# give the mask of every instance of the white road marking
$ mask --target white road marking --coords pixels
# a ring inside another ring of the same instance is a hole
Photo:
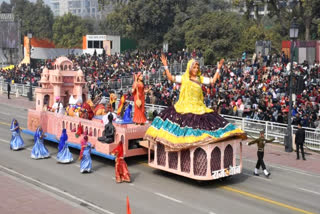
[[[317,192],[310,190],[302,188],[297,188],[303,191],[312,193],[318,195],[320,195],[320,193],[318,192]]]
[[[128,184],[131,186],[134,186],[134,184],[132,183]]]
[[[27,117],[25,116],[23,116],[15,114],[14,117],[18,118],[27,119]],[[8,116],[13,116],[13,114],[8,113],[4,112],[0,112],[0,114]]]
[[[217,214],[215,213],[211,211],[210,210],[209,214]]]
[[[0,139],[0,142],[2,142],[6,144],[10,144],[10,141],[6,140]],[[32,149],[30,148],[23,148],[27,150],[32,151]]]
[[[246,173],[242,173],[242,174],[252,177],[264,180],[271,182],[273,180],[266,178],[265,178],[258,176],[253,175]],[[263,176],[264,176],[264,175],[263,174]]]
[[[153,193],[159,196],[167,199],[173,201],[177,203],[182,203],[182,201],[176,199],[166,195],[165,195],[157,192]]]
[[[5,115],[10,116],[11,114],[4,112],[0,112],[0,114],[1,114]]]
[[[32,178],[24,175],[20,173],[10,169],[4,166],[0,165],[0,169],[1,168],[12,173],[13,174],[17,175],[24,178],[25,179],[33,182],[45,187],[54,191],[60,194],[64,195],[77,201],[83,203],[87,204],[92,207],[105,213],[110,214],[114,214],[113,212],[109,211],[91,203],[75,196],[69,193],[65,192],[64,191],[52,186],[46,184]]]
[[[295,170],[290,168],[285,167],[281,167],[270,164],[267,164],[270,166],[274,168],[276,168],[289,171],[305,175],[309,176],[314,177],[320,178],[320,176],[315,175],[304,172],[299,170]],[[256,161],[247,159],[242,159],[249,162],[256,163]]]

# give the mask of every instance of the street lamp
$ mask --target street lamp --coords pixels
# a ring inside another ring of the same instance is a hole
[[[29,73],[30,71],[29,76],[30,84],[29,91],[28,95],[29,101],[33,101],[32,88],[32,80],[31,76],[32,78],[31,71],[31,47],[32,47],[31,45],[32,33],[28,33],[28,35],[27,35],[29,39],[29,48],[30,64],[30,68]]]
[[[287,133],[285,137],[285,151],[287,152],[291,152],[293,151],[292,144],[292,124],[291,126],[292,118],[292,87],[293,67],[293,63],[294,53],[295,41],[297,40],[298,36],[299,30],[298,26],[296,22],[296,17],[294,17],[292,22],[290,26],[289,34],[291,42],[291,60],[290,64],[289,81],[289,105],[288,120]]]

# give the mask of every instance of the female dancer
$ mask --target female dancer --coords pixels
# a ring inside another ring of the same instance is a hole
[[[23,148],[24,146],[24,142],[21,136],[20,137],[20,133],[21,127],[20,129],[19,124],[17,120],[15,119],[13,119],[11,125],[10,130],[12,133],[12,137],[10,143],[10,149],[14,150],[18,150]]]
[[[82,141],[81,142],[81,149],[80,153],[79,160],[81,160],[80,167],[80,172],[82,173],[87,172],[91,172],[92,168],[91,151],[91,147],[93,147],[88,141],[88,136],[85,135]]]
[[[143,125],[147,120],[146,116],[145,115],[145,92],[150,90],[145,90],[143,82],[143,77],[141,72],[138,73],[138,74],[134,76],[135,81],[132,87],[132,93],[134,97],[134,111],[133,122],[137,124]]]
[[[39,126],[36,131],[35,136],[35,143],[32,149],[31,154],[31,158],[36,159],[46,158],[50,157],[50,154],[46,147],[44,145],[44,139],[43,139],[45,136],[41,126]]]
[[[111,153],[111,154],[116,156],[115,162],[116,160],[115,168],[116,183],[126,182],[130,182],[130,174],[128,170],[127,165],[124,159],[123,148],[123,144],[121,140],[118,145]]]
[[[63,129],[62,132],[59,143],[58,149],[58,153],[56,158],[58,162],[63,163],[70,163],[74,160],[73,159],[71,152],[69,150],[68,145],[66,141],[68,140],[68,136],[66,132],[66,129]]]
[[[220,61],[217,71],[213,78],[202,77],[198,61],[191,59],[188,63],[186,71],[182,76],[172,76],[169,70],[166,57],[162,55],[161,59],[164,66],[167,78],[172,82],[182,83],[178,102],[173,106],[169,107],[161,112],[153,121],[146,133],[145,138],[155,142],[159,142],[165,145],[167,151],[175,151],[201,145],[205,145],[236,136],[243,138],[246,138],[246,134],[240,129],[230,123],[211,109],[207,108],[204,103],[203,92],[201,86],[203,84],[213,86],[219,77],[220,68],[223,66],[223,60]]]

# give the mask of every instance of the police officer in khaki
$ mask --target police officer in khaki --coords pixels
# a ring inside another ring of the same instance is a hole
[[[264,148],[266,143],[269,143],[275,140],[274,138],[270,140],[265,139],[264,136],[264,131],[260,131],[260,136],[259,138],[247,143],[247,145],[257,144],[258,148],[257,154],[258,158],[258,159],[255,170],[254,171],[254,175],[259,176],[258,170],[260,169],[260,166],[262,166],[263,171],[266,177],[268,177],[272,174],[266,170],[266,167],[263,159],[264,155]]]

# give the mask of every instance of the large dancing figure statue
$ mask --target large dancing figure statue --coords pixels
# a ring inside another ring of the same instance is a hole
[[[23,148],[24,146],[24,142],[21,136],[20,137],[20,133],[21,127],[20,129],[19,124],[17,120],[15,119],[13,119],[11,125],[10,130],[12,133],[12,137],[10,143],[10,149],[13,150],[18,150]]]
[[[115,168],[116,183],[127,182],[131,182],[130,175],[129,171],[128,170],[127,165],[124,159],[123,146],[123,144],[121,140],[118,145],[111,153],[111,154],[116,156],[115,162],[116,160]]]
[[[223,140],[235,136],[246,138],[246,134],[240,129],[230,123],[211,109],[207,108],[204,103],[203,93],[201,85],[204,84],[213,86],[219,77],[220,70],[223,64],[223,60],[220,61],[217,71],[213,78],[202,77],[197,60],[191,59],[188,63],[186,71],[182,76],[173,76],[168,69],[167,59],[163,54],[161,59],[164,66],[167,78],[172,82],[182,83],[178,102],[173,106],[169,107],[161,112],[153,121],[146,133],[145,138],[154,141],[164,144],[167,151],[176,151],[196,146],[205,145]]]
[[[58,148],[58,153],[56,158],[59,163],[71,163],[73,161],[73,157],[70,151],[69,152],[68,143],[66,141],[68,140],[68,136],[66,132],[66,129],[63,129],[62,132],[59,143]]]
[[[50,154],[46,147],[44,145],[44,139],[45,135],[43,131],[41,126],[39,126],[36,131],[35,134],[35,140],[34,138],[35,143],[32,149],[31,154],[31,158],[36,159],[46,158],[50,157]]]
[[[92,168],[91,150],[92,145],[88,142],[88,136],[85,135],[82,141],[81,142],[81,149],[80,153],[79,160],[81,160],[80,167],[80,172],[82,173],[87,172],[91,172]]]

